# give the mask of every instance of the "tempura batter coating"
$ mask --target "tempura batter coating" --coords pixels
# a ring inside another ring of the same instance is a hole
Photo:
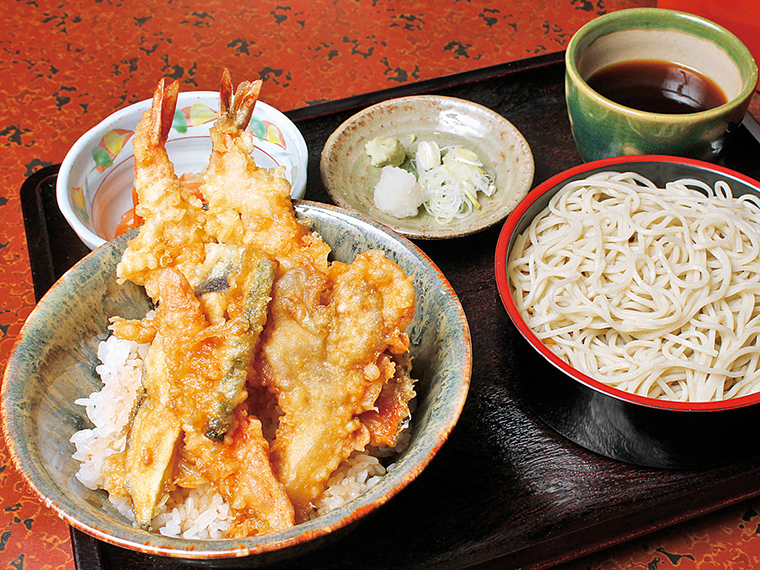
[[[381,356],[380,363],[392,367],[393,372],[386,375],[388,379],[374,403],[374,408],[361,414],[360,419],[368,430],[370,435],[369,445],[375,447],[386,447],[395,448],[399,443],[399,435],[406,426],[411,414],[409,403],[415,396],[414,385],[415,381],[411,376],[411,359],[408,353],[391,355],[384,354],[385,360]]]
[[[263,438],[260,421],[237,407],[245,401],[244,389],[230,405],[237,410],[237,427],[222,441],[208,435],[208,425],[218,412],[220,399],[228,397],[217,389],[228,373],[227,353],[246,340],[240,336],[247,333],[245,319],[231,319],[222,325],[209,325],[189,284],[179,272],[167,268],[160,276],[159,287],[162,303],[157,310],[155,320],[157,329],[163,337],[167,363],[173,386],[173,408],[182,423],[185,434],[183,457],[205,479],[212,482],[238,513],[238,526],[259,532],[269,532],[293,525],[293,510],[283,487],[274,475],[268,461],[269,444]],[[246,357],[246,363],[253,357],[250,346]],[[241,308],[232,314],[242,312]]]
[[[155,92],[152,108],[144,114],[134,140],[136,163],[135,185],[139,198],[138,213],[145,221],[137,237],[130,241],[117,270],[120,281],[128,279],[143,286],[158,306],[154,317],[140,322],[115,319],[111,329],[123,339],[154,342],[149,353],[154,357],[146,363],[146,380],[155,377],[156,381],[144,382],[145,393],[135,419],[142,418],[149,411],[160,410],[167,416],[160,424],[172,424],[172,441],[164,445],[170,452],[181,439],[181,465],[174,467],[174,454],[151,459],[148,472],[141,459],[164,442],[157,440],[164,426],[149,421],[131,422],[129,440],[136,443],[113,461],[109,476],[109,491],[116,496],[131,495],[138,524],[147,528],[157,506],[166,501],[172,475],[188,489],[210,480],[237,514],[229,536],[242,536],[284,529],[294,524],[293,509],[282,485],[276,480],[268,460],[269,444],[263,437],[260,422],[242,408],[246,398],[245,382],[266,317],[275,264],[260,252],[233,244],[219,243],[205,231],[206,207],[196,193],[181,186],[164,147],[171,126],[178,86],[161,81]]]
[[[297,219],[290,196],[291,187],[283,175],[283,167],[273,170],[258,167],[253,158],[253,136],[244,129],[250,120],[256,98],[261,86],[261,81],[240,83],[233,101],[231,81],[228,73],[225,69],[220,92],[220,117],[211,130],[213,148],[208,167],[203,175],[202,192],[208,203],[206,230],[218,242],[255,247],[280,263],[280,273],[302,263],[311,263],[325,270],[330,249],[317,234],[312,233],[308,224]]]
[[[411,321],[415,306],[414,290],[411,281],[396,264],[377,251],[362,253],[352,264],[334,263],[326,274],[304,265],[287,271],[275,285],[270,313],[270,322],[262,339],[262,373],[264,381],[276,391],[283,413],[272,450],[273,461],[278,478],[283,482],[299,517],[303,518],[323,491],[330,474],[355,450],[364,450],[371,436],[359,417],[363,412],[371,410],[384,384],[393,374],[393,367],[382,366],[384,353],[408,350],[408,336],[402,331]]]
[[[157,300],[154,279],[157,270],[166,267],[176,267],[192,281],[194,273],[204,258],[204,245],[210,241],[204,229],[203,205],[199,198],[181,185],[166,151],[165,144],[171,127],[178,94],[178,84],[174,82],[168,85],[163,78],[155,90],[151,108],[145,112],[137,127],[133,141],[135,160],[135,186],[139,199],[135,213],[144,220],[138,236],[131,240],[117,268],[118,283],[128,280],[145,287],[147,293],[153,300]]]
[[[229,73],[225,71],[221,85],[219,118],[211,129],[213,151],[199,188],[188,190],[179,183],[164,147],[176,98],[176,87],[160,83],[135,137],[138,214],[146,220],[137,238],[131,240],[118,268],[118,276],[144,286],[157,305],[155,317],[138,321],[113,320],[112,331],[122,338],[157,343],[151,354],[164,376],[160,390],[146,386],[147,397],[177,418],[183,432],[176,456],[171,455],[172,477],[171,485],[155,471],[150,495],[141,498],[146,519],[161,500],[160,491],[173,485],[191,489],[209,481],[226,500],[236,518],[227,536],[240,537],[284,529],[306,518],[314,500],[321,495],[331,474],[355,450],[363,451],[369,445],[395,446],[399,430],[406,424],[414,392],[409,370],[409,339],[404,330],[411,322],[416,304],[412,279],[380,251],[366,251],[350,264],[328,261],[329,246],[296,216],[282,169],[259,169],[253,158],[253,140],[247,128],[262,82],[241,83],[234,97]],[[125,464],[121,458],[111,470],[110,489],[122,495],[140,485],[129,485],[131,475],[113,476]],[[135,441],[151,442],[154,434],[146,433]],[[254,275],[267,275],[261,282]]]

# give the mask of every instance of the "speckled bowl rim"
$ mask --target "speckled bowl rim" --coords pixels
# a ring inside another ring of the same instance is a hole
[[[447,402],[435,415],[439,432],[425,436],[403,456],[404,467],[392,470],[377,484],[347,505],[316,519],[299,524],[287,530],[247,539],[193,540],[166,537],[125,526],[125,532],[118,537],[98,527],[96,523],[81,520],[62,503],[64,496],[45,470],[34,470],[23,449],[27,444],[20,444],[8,434],[25,433],[19,408],[33,406],[40,401],[24,401],[21,378],[34,372],[35,360],[24,358],[28,344],[26,337],[45,333],[45,321],[55,315],[50,313],[51,300],[66,295],[67,284],[74,281],[76,275],[91,272],[98,264],[100,259],[114,254],[114,248],[123,248],[133,233],[122,235],[87,255],[62,276],[35,306],[18,336],[6,368],[0,394],[3,432],[12,461],[26,482],[48,508],[54,511],[70,525],[106,543],[147,554],[195,561],[233,559],[254,555],[274,554],[294,545],[304,545],[346,527],[384,504],[408,485],[425,469],[443,445],[459,419],[469,388],[472,369],[472,351],[469,325],[458,297],[446,278],[432,260],[414,244],[386,227],[363,215],[334,206],[297,199],[294,203],[299,217],[309,218],[310,213],[320,214],[372,232],[378,232],[412,254],[415,263],[427,267],[436,284],[434,292],[445,297],[445,303],[455,312],[458,355],[456,377],[447,393]],[[107,521],[114,521],[105,514]]]
[[[750,51],[735,35],[725,28],[705,18],[684,12],[661,8],[631,8],[611,12],[590,21],[579,29],[572,37],[565,52],[566,75],[587,98],[633,117],[639,117],[651,120],[659,119],[670,124],[686,124],[720,117],[741,106],[754,92],[758,82],[758,67]],[[581,76],[576,65],[576,53],[581,43],[600,36],[599,31],[603,27],[619,25],[621,30],[638,28],[669,29],[677,22],[683,22],[693,26],[698,26],[712,34],[722,36],[729,49],[737,51],[750,67],[750,75],[743,89],[736,97],[717,107],[699,112],[684,114],[665,114],[642,111],[616,103],[594,91]]]
[[[508,259],[522,223],[528,223],[543,210],[532,212],[535,203],[543,198],[553,196],[570,180],[581,179],[606,169],[620,172],[631,171],[636,172],[635,165],[639,163],[656,163],[682,165],[696,169],[692,178],[699,178],[698,171],[707,171],[720,175],[727,180],[735,179],[752,188],[760,197],[760,182],[742,174],[721,166],[700,160],[661,155],[635,155],[601,159],[582,164],[557,174],[535,187],[513,212],[504,224],[497,242],[494,261],[495,277],[500,298],[510,319],[532,348],[563,373],[581,384],[619,400],[646,407],[663,410],[687,412],[716,412],[746,407],[760,403],[760,393],[720,401],[704,402],[679,402],[646,397],[626,392],[597,380],[577,370],[554,353],[526,324],[513,299],[507,271]]]
[[[327,156],[333,152],[341,137],[355,123],[382,108],[390,106],[405,106],[422,102],[451,102],[476,109],[480,112],[489,116],[495,121],[502,123],[511,134],[513,139],[522,147],[526,160],[520,162],[518,177],[515,181],[516,190],[512,199],[499,210],[495,210],[491,215],[477,223],[468,222],[469,218],[436,229],[422,230],[405,226],[402,219],[397,222],[381,222],[402,236],[413,239],[437,240],[462,237],[483,231],[503,221],[531,188],[535,171],[535,164],[530,146],[520,131],[507,119],[495,111],[481,104],[465,99],[439,95],[411,95],[381,101],[363,109],[347,119],[328,137],[321,154],[320,171],[325,188],[332,199],[338,206],[357,212],[356,206],[342,193],[328,183],[324,170]],[[361,210],[362,215],[370,215],[365,211]]]

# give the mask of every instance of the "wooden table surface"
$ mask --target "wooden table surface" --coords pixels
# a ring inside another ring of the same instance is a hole
[[[0,33],[0,92],[3,102],[0,121],[0,366],[4,368],[21,326],[35,303],[19,194],[23,180],[44,166],[59,163],[79,136],[115,110],[148,97],[162,74],[178,79],[182,90],[217,90],[222,68],[228,67],[235,82],[263,77],[262,100],[284,111],[400,85],[563,50],[573,33],[587,21],[612,10],[654,5],[654,0],[415,0],[310,0],[231,2],[226,0],[133,2],[121,0],[14,0],[5,2]],[[566,569],[752,568],[760,563],[760,497],[691,520],[687,512],[683,523],[565,564]],[[0,439],[0,569],[75,569],[68,526],[38,500],[12,466],[4,441]],[[760,117],[760,100],[756,96],[751,113]]]

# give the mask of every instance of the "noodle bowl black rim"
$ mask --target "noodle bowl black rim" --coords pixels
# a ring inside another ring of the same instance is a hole
[[[737,180],[751,187],[760,196],[760,182],[733,170],[703,161],[663,155],[637,155],[603,159],[585,163],[555,175],[532,189],[507,218],[498,238],[495,255],[495,273],[499,295],[510,319],[522,335],[541,355],[567,375],[588,387],[617,399],[653,408],[677,411],[692,411],[707,412],[737,409],[760,403],[760,393],[720,401],[700,402],[685,402],[656,399],[629,393],[592,378],[574,368],[548,348],[527,325],[520,314],[513,300],[507,272],[507,261],[520,224],[535,202],[550,192],[556,194],[572,177],[604,168],[622,172],[629,170],[635,171],[635,165],[642,163],[661,163],[687,166],[699,171],[707,171]],[[698,178],[698,172],[694,171],[693,177]]]

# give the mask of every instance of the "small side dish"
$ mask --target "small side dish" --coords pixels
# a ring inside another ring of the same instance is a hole
[[[140,222],[133,217],[134,157],[133,143],[136,127],[144,111],[152,105],[148,99],[123,108],[108,116],[80,137],[67,153],[61,165],[56,181],[56,197],[59,208],[70,226],[90,249],[95,249],[116,236],[126,226]],[[302,198],[305,192],[308,163],[308,150],[303,136],[293,122],[282,112],[259,100],[247,130],[254,137],[253,156],[259,166],[267,168],[284,167],[284,175],[291,185],[291,196],[295,199]],[[180,92],[166,145],[167,151],[178,175],[197,175],[208,161],[212,146],[210,132],[218,117],[218,93],[209,91]]]
[[[322,179],[328,192],[337,205],[363,213],[388,226],[406,237],[424,239],[442,239],[467,235],[483,230],[503,220],[526,194],[532,185],[534,166],[531,150],[519,131],[502,116],[474,102],[443,96],[412,96],[388,100],[366,108],[344,122],[328,139],[322,152],[320,167]]]

